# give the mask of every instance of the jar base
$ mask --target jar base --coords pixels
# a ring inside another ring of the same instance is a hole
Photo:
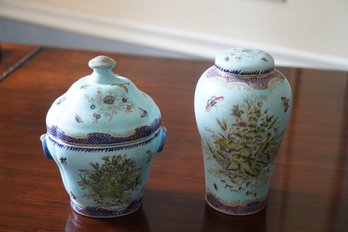
[[[232,203],[226,202],[219,198],[214,194],[209,192],[206,192],[205,198],[208,205],[215,210],[229,215],[240,216],[244,216],[254,214],[262,210],[266,207],[267,203],[267,199],[263,200],[259,200],[251,201],[244,203],[238,203],[240,202]]]
[[[95,218],[111,218],[125,216],[132,213],[136,211],[141,207],[142,203],[142,198],[141,198],[132,202],[127,208],[119,210],[110,210],[98,207],[82,206],[72,200],[70,202],[72,209],[77,213],[84,216]]]

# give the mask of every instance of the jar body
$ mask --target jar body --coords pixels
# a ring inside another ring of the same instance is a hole
[[[195,92],[195,113],[197,125],[201,138],[202,151],[204,160],[206,191],[206,201],[213,208],[224,213],[235,215],[245,215],[257,212],[265,207],[271,177],[276,155],[291,114],[292,96],[290,86],[285,76],[276,70],[266,74],[242,76],[225,72],[213,66],[202,74],[197,84]]]
[[[140,208],[142,202],[142,198],[152,161],[153,156],[163,148],[166,133],[166,129],[162,127],[148,139],[139,142],[115,146],[101,146],[91,147],[73,146],[57,140],[53,138],[48,134],[42,136],[43,144],[50,157],[54,160],[59,169],[64,186],[70,198],[71,207],[78,213],[89,217],[104,218],[124,216],[133,212]]]

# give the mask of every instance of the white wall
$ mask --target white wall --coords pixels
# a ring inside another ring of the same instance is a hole
[[[126,42],[179,52],[185,52],[191,55],[212,59],[219,50],[234,46],[244,46],[261,48],[273,54],[280,65],[301,66],[344,69],[348,70],[348,10],[348,0],[286,0],[282,2],[262,0],[141,0],[85,0],[81,1],[61,0],[0,0],[0,16],[54,27]]]
[[[111,52],[140,55],[162,57],[164,57],[194,59],[199,59],[198,57],[190,56],[186,54],[149,47],[139,45],[113,39],[107,39],[95,36],[82,34],[53,28],[15,20],[3,18],[0,18],[0,41],[9,42],[20,44],[27,44],[43,46],[50,46],[68,48],[87,50],[95,50],[101,52]]]

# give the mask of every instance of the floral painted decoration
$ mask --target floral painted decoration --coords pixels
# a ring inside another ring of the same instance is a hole
[[[267,180],[269,173],[269,169],[277,152],[284,131],[280,130],[277,117],[268,113],[268,109],[263,108],[264,102],[268,98],[261,97],[257,99],[244,99],[243,103],[239,105],[234,105],[231,111],[231,116],[234,120],[234,124],[230,125],[223,119],[215,119],[221,131],[217,133],[207,127],[206,130],[211,133],[211,137],[206,139],[206,148],[209,155],[209,159],[214,159],[219,165],[215,168],[211,168],[209,172],[217,176],[223,177],[221,181],[224,183],[225,187],[234,192],[240,192],[249,195],[258,195],[248,190],[247,186],[262,184],[255,182],[253,177],[260,176],[259,180]],[[244,186],[240,184],[244,182]]]
[[[139,189],[141,182],[141,176],[142,168],[137,168],[135,161],[128,158],[124,155],[117,155],[113,156],[106,156],[102,158],[103,163],[90,163],[91,169],[79,169],[80,175],[79,186],[87,192],[84,197],[93,199],[97,205],[104,206],[115,206],[129,204],[132,198],[131,195],[132,191]]]

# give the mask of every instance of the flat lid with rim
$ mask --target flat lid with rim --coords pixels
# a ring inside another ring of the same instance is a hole
[[[274,70],[274,61],[271,55],[263,51],[255,49],[234,48],[223,51],[216,56],[215,61],[215,66],[222,71],[238,75],[255,75],[268,73]]]

